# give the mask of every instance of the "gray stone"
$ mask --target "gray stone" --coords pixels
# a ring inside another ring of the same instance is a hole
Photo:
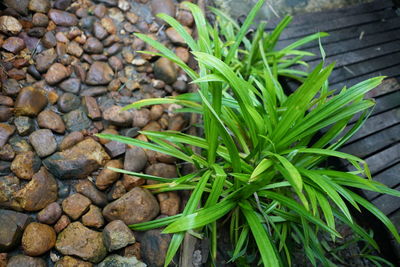
[[[19,135],[24,136],[29,135],[34,129],[34,121],[30,117],[24,116],[19,116],[14,119],[14,124]]]
[[[47,265],[45,261],[41,258],[36,257],[32,257],[24,255],[18,255],[11,257],[9,261],[8,262],[7,267],[47,267]]]
[[[74,110],[79,108],[81,103],[81,101],[79,97],[72,93],[65,93],[61,95],[61,96],[58,100],[58,107],[61,112],[67,113]]]
[[[119,220],[115,220],[107,224],[103,230],[103,238],[106,248],[107,246],[108,251],[112,251],[120,249],[127,246],[127,245],[135,243],[135,238],[132,232],[123,221]]]
[[[39,157],[45,157],[50,155],[56,151],[57,149],[57,144],[54,136],[51,130],[47,129],[41,129],[34,132],[29,136],[29,140]]]
[[[147,265],[140,261],[135,257],[134,256],[130,257],[124,257],[119,255],[113,254],[115,255],[110,255],[103,260],[98,266],[99,267],[143,267],[147,266]]]
[[[64,115],[63,118],[64,121],[66,126],[66,129],[71,132],[76,131],[80,131],[86,129],[90,127],[92,123],[90,119],[89,119],[84,111],[80,109],[76,109]]]
[[[3,251],[8,251],[12,249],[20,243],[23,231],[32,219],[28,215],[21,213],[13,211],[7,210],[0,210],[0,251],[5,252]]]

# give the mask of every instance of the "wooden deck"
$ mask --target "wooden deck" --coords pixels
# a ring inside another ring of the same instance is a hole
[[[294,20],[290,27],[284,32],[278,46],[282,48],[295,40],[318,31],[326,31],[331,35],[321,40],[325,51],[327,64],[336,61],[336,67],[330,78],[331,88],[341,89],[344,85],[348,87],[369,78],[381,75],[389,76],[382,85],[369,93],[368,97],[374,98],[377,104],[370,118],[358,133],[343,147],[342,151],[356,155],[366,160],[370,167],[374,179],[400,191],[400,85],[397,79],[400,78],[400,17],[396,14],[391,0],[381,0],[344,9],[299,15]],[[363,190],[363,195],[385,213],[395,224],[400,232],[400,199]],[[319,56],[308,57],[307,61],[313,68],[321,59],[317,41],[302,48]],[[400,247],[393,242],[393,247],[397,246],[396,250],[398,259],[400,259]],[[295,84],[288,83],[289,87],[295,88]]]

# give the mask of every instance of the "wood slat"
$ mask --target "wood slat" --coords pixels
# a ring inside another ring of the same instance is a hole
[[[397,90],[400,90],[400,85],[397,79],[395,78],[385,78],[379,86],[368,92],[365,96],[367,98],[376,98],[389,93],[393,92]]]
[[[386,215],[388,215],[394,212],[400,208],[400,203],[399,198],[394,196],[388,195],[382,195],[371,202],[375,205]],[[394,189],[400,191],[400,186],[399,186]]]
[[[378,174],[373,176],[373,180],[377,181],[386,185],[391,188],[393,188],[400,184],[400,163],[397,164],[382,172]],[[380,193],[369,191],[364,190],[363,192],[366,197],[368,200],[372,200],[381,195]]]

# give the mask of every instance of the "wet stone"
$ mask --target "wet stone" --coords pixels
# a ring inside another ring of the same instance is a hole
[[[78,143],[84,139],[84,137],[82,133],[78,131],[74,131],[76,132],[71,132],[70,134],[66,135],[60,144],[59,149],[60,147],[60,151],[66,150],[67,149],[73,146]]]
[[[3,251],[8,251],[18,245],[21,239],[24,230],[31,220],[29,216],[25,214],[13,211],[5,210],[0,210],[0,221],[2,222],[0,225],[0,251],[5,252]]]
[[[14,119],[14,124],[19,135],[24,136],[29,135],[34,129],[34,122],[32,118],[24,116],[19,116]]]
[[[104,219],[102,215],[101,209],[94,205],[90,205],[89,210],[86,214],[82,216],[82,222],[85,226],[90,227],[97,228],[101,228],[104,224]]]
[[[49,18],[57,25],[59,26],[63,26],[67,27],[74,26],[78,24],[78,20],[76,16],[75,15],[68,12],[63,11],[54,9],[51,9],[48,14]]]
[[[28,8],[32,11],[42,13],[46,13],[49,11],[50,7],[50,1],[48,0],[30,0]]]
[[[35,116],[46,106],[48,102],[47,98],[44,93],[40,90],[32,87],[24,87],[19,93],[15,103],[15,112],[17,116],[21,115],[30,116]]]
[[[0,123],[0,147],[5,145],[7,142],[9,138],[15,131],[15,127],[11,125],[3,123]]]
[[[154,67],[154,74],[156,78],[164,81],[169,84],[171,84],[175,82],[177,78],[177,70],[173,62],[165,58],[160,58],[155,62]]]
[[[14,106],[14,102],[12,98],[7,96],[1,95],[0,96],[0,105],[11,107]]]
[[[74,94],[78,94],[80,90],[81,86],[81,82],[80,79],[76,78],[70,78],[66,80],[65,80],[59,84],[59,87],[66,92]]]
[[[51,130],[57,133],[62,134],[65,132],[65,126],[63,121],[61,117],[53,111],[49,110],[45,110],[40,113],[39,114],[37,118],[38,124],[41,128],[46,128]]]
[[[103,238],[105,245],[110,252],[116,250],[126,247],[128,245],[135,243],[135,238],[132,232],[124,222],[120,220],[115,220],[107,224],[103,230]]]
[[[100,22],[95,22],[93,26],[93,30],[95,37],[101,40],[105,39],[108,35],[108,33],[104,27],[102,26]]]
[[[21,137],[17,135],[14,136],[9,139],[9,143],[17,154],[20,153],[29,151],[33,151],[33,149],[29,143],[24,139]]]
[[[94,184],[88,180],[83,180],[74,186],[76,190],[79,194],[80,193],[88,198],[92,201],[92,203],[100,207],[103,207],[108,204],[107,198],[105,194],[105,193],[102,192],[98,190]]]
[[[148,124],[151,119],[151,114],[150,110],[146,109],[139,109],[141,110],[136,110],[132,111],[133,117],[133,126],[141,128]]]
[[[11,169],[14,174],[21,179],[30,180],[31,180],[34,174],[39,171],[41,165],[41,161],[39,157],[33,152],[31,151],[27,151],[29,152],[24,152],[17,154],[11,165]]]
[[[111,188],[107,194],[107,198],[109,201],[113,201],[120,198],[127,192],[122,182],[120,181],[118,181],[114,183]]]
[[[62,214],[62,210],[60,206],[57,202],[53,202],[48,205],[42,210],[37,214],[37,220],[42,223],[48,224],[50,225],[55,223],[58,221]]]
[[[60,10],[66,10],[71,4],[71,0],[56,0],[54,3],[53,7]]]
[[[164,264],[167,250],[171,241],[171,235],[161,233],[163,229],[155,229],[146,231],[136,236],[141,245],[141,253],[144,261],[150,266],[163,266]]]
[[[15,152],[10,144],[3,145],[5,146],[0,147],[0,160],[8,161],[12,161],[13,160],[15,156]]]
[[[87,116],[85,112],[80,109],[76,109],[76,110],[71,111],[63,116],[63,119],[65,123],[66,127],[67,130],[71,132],[74,131],[80,131],[86,129],[87,129],[91,126],[91,122],[89,118]]]
[[[8,107],[2,106],[0,106],[0,122],[6,122],[12,117],[13,113],[13,109]]]
[[[28,35],[30,36],[40,38],[44,36],[46,32],[46,28],[42,27],[34,27],[30,29],[29,28]]]
[[[93,120],[98,120],[102,118],[100,109],[95,98],[90,96],[84,96],[83,98],[83,102],[87,110],[88,116],[90,118]]]
[[[62,203],[62,208],[65,214],[66,213],[72,220],[76,220],[79,218],[88,210],[91,203],[90,199],[89,199],[81,194],[77,193],[72,195],[65,199]]]
[[[122,179],[121,181],[124,186],[127,192],[128,191],[129,191],[135,187],[145,184],[145,180],[139,177],[130,175],[124,174]]]
[[[22,239],[22,246],[24,253],[30,256],[39,256],[50,250],[55,244],[56,240],[56,234],[53,228],[45,224],[37,223],[32,221],[26,228],[23,234]]]
[[[16,37],[8,37],[4,42],[2,46],[3,49],[9,52],[16,54],[20,52],[21,50],[25,48],[25,44],[23,39]]]
[[[54,63],[48,70],[45,76],[45,78],[46,82],[50,85],[54,85],[69,77],[71,73],[70,72],[65,66],[59,63]]]
[[[180,199],[179,195],[175,192],[169,192],[165,193],[161,193],[157,195],[157,198],[160,204],[160,213],[166,215],[171,216],[175,215],[179,213],[180,205]]]
[[[8,262],[7,267],[20,267],[24,266],[31,267],[47,267],[47,265],[45,261],[41,258],[37,257],[32,257],[24,255],[16,255],[12,257],[11,257]]]
[[[74,110],[79,108],[81,103],[80,98],[74,94],[72,93],[65,93],[61,95],[61,96],[58,100],[58,107],[61,112],[67,113]]]
[[[28,5],[30,0],[3,0],[4,4],[8,7],[13,9],[19,13],[20,14],[25,16],[28,15]]]
[[[29,140],[39,157],[45,157],[50,155],[56,151],[57,149],[57,144],[54,136],[52,132],[48,129],[42,129],[40,130],[35,131],[29,136]]]
[[[104,146],[107,152],[110,156],[112,158],[118,157],[126,152],[126,145],[123,143],[116,141],[111,141],[107,143]]]

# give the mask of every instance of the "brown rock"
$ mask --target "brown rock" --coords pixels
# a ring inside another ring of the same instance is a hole
[[[121,181],[118,181],[114,183],[110,191],[108,192],[107,196],[108,200],[113,201],[120,198],[127,192],[124,186]]]
[[[169,192],[165,193],[161,193],[157,195],[157,198],[160,204],[160,213],[166,215],[171,216],[175,215],[179,213],[180,205],[180,199],[179,195],[175,192]]]
[[[8,161],[12,161],[13,160],[15,156],[15,152],[10,144],[3,145],[5,146],[0,147],[0,160]]]
[[[139,260],[143,259],[142,258],[141,253],[141,244],[139,242],[135,242],[134,244],[128,246],[123,249],[123,256],[126,257],[135,257]]]
[[[31,151],[26,151],[28,152],[24,152],[17,154],[11,165],[11,169],[14,174],[18,177],[22,179],[31,180],[33,175],[38,171],[39,171],[41,165],[41,161],[39,157],[33,152]]]
[[[135,24],[138,22],[139,18],[135,13],[132,12],[128,12],[125,14],[126,18],[130,23]]]
[[[146,131],[161,131],[161,126],[158,122],[154,121],[151,121],[141,130]]]
[[[53,228],[45,224],[33,222],[27,226],[22,237],[22,246],[25,253],[30,256],[38,256],[43,254],[51,249],[55,245],[56,239],[56,234]]]
[[[94,36],[100,40],[102,40],[106,38],[109,35],[106,29],[102,26],[100,22],[95,22],[93,26],[93,30]]]
[[[82,216],[82,222],[85,226],[89,227],[100,228],[104,225],[104,219],[102,215],[101,209],[94,205],[90,205],[89,210],[86,214]]]
[[[71,55],[75,56],[79,58],[83,53],[83,49],[77,42],[73,41],[69,43],[67,47],[67,51],[66,52]]]
[[[14,102],[12,98],[7,96],[1,95],[0,96],[0,105],[12,107],[14,104]]]
[[[171,27],[167,29],[165,33],[172,43],[178,45],[185,45],[186,43],[186,41],[184,39],[174,28]],[[193,34],[192,33],[191,29],[185,26],[184,27],[184,28],[189,35]]]
[[[59,115],[54,112],[50,110],[45,110],[41,112],[40,112],[37,118],[38,124],[41,128],[46,128],[61,134],[65,132],[65,125],[62,119]]]
[[[145,180],[142,178],[135,176],[124,174],[122,179],[122,183],[127,191],[129,191],[135,187],[145,184]]]
[[[22,210],[22,209],[19,204],[15,198],[15,192],[17,192],[20,188],[20,182],[18,178],[14,176],[3,176],[1,177],[0,178],[0,207],[3,208],[18,210]]]
[[[151,220],[157,216],[159,212],[159,208],[157,200],[155,198],[148,190],[137,187],[127,193],[117,200],[109,204],[105,207],[103,211],[103,215],[106,219],[110,221],[115,220],[122,220],[126,225],[144,222]]]
[[[42,39],[43,46],[47,48],[53,48],[57,45],[60,48],[62,44],[64,48],[65,44],[57,43],[57,40],[53,32],[50,31],[46,33],[45,34]]]
[[[155,163],[157,164],[153,164],[146,168],[146,169],[145,173],[150,175],[167,178],[175,178],[178,176],[176,168],[176,166],[174,165],[162,163]]]
[[[184,119],[182,115],[178,114],[169,119],[168,128],[168,130],[175,131],[180,131],[184,128],[186,124],[186,120]]]
[[[54,203],[51,203],[42,210],[37,214],[37,218],[39,222],[47,224],[53,224],[57,222],[61,216],[62,214],[62,210],[60,206],[57,202],[52,202]]]
[[[19,69],[13,68],[7,72],[8,76],[12,79],[19,80],[17,81],[22,80],[26,78],[26,71],[23,69]]]
[[[108,17],[106,17],[101,19],[101,25],[106,29],[109,34],[115,34],[117,32],[117,28],[112,19]]]
[[[172,17],[175,17],[175,5],[173,1],[171,0],[151,0],[152,15],[153,14],[156,18],[156,15],[160,13],[164,13]],[[158,18],[157,21],[162,24],[166,23],[162,20]]]
[[[183,25],[188,27],[192,27],[194,23],[194,19],[193,16],[189,10],[184,9],[180,9],[177,14],[177,20]]]
[[[13,113],[13,109],[8,107],[2,106],[0,106],[0,122],[6,122],[12,117]]]
[[[23,39],[16,37],[8,37],[4,42],[2,46],[3,49],[9,52],[16,54],[20,52],[21,50],[25,48],[25,44]]]
[[[42,90],[36,89],[32,87],[24,87],[20,92],[16,100],[15,107],[15,112],[17,116],[25,115],[28,116],[35,116],[46,106],[48,102],[47,98],[43,92]]]
[[[132,232],[123,221],[119,220],[115,220],[107,224],[103,231],[103,238],[105,245],[110,252],[116,250],[120,249],[127,246],[127,245],[135,243],[135,238]]]
[[[177,78],[177,70],[173,62],[165,58],[160,58],[155,62],[154,67],[154,74],[156,78],[164,81],[169,84],[171,84],[175,82]]]
[[[48,70],[56,60],[57,59],[57,55],[55,49],[53,48],[51,48],[44,51],[36,56],[36,60],[35,64],[36,68],[39,72],[44,72]]]
[[[15,131],[15,126],[10,125],[5,123],[0,123],[0,147],[4,146],[7,142],[9,138]]]
[[[55,267],[93,267],[93,264],[91,263],[80,260],[77,259],[69,256],[65,256],[55,263]]]
[[[95,98],[90,96],[84,96],[83,98],[83,102],[88,112],[88,117],[92,119],[93,120],[98,120],[102,118],[100,109]]]
[[[83,47],[84,51],[91,54],[100,54],[102,53],[104,48],[102,43],[97,39],[93,37],[89,37],[86,42],[84,46]]]
[[[32,11],[42,13],[46,13],[49,11],[50,7],[50,1],[48,0],[30,0],[28,8]]]
[[[62,205],[63,211],[73,220],[77,220],[83,214],[88,210],[91,203],[90,199],[78,193],[74,193],[76,194],[71,195],[64,200],[63,199]]]
[[[57,144],[54,136],[52,132],[48,129],[41,129],[36,131],[35,131],[29,136],[29,140],[39,157],[45,157],[50,155],[56,151],[57,149]]]
[[[6,267],[8,259],[7,258],[7,253],[0,253],[0,267]]]
[[[53,177],[46,169],[42,167],[39,172],[35,174],[30,182],[22,189],[15,193],[15,198],[20,204],[23,209],[27,211],[36,211],[40,210],[44,208],[49,204],[57,200],[58,188],[56,180]]]
[[[60,145],[60,151],[63,151],[73,146],[83,140],[84,138],[83,134],[81,132],[75,131],[77,132],[72,132],[69,134],[65,136]]]
[[[135,172],[141,172],[146,165],[147,161],[147,156],[145,152],[142,148],[138,147],[134,147],[127,150],[125,155],[124,162],[124,169],[128,171]]]
[[[100,133],[104,134],[109,134],[118,135],[118,131],[112,128],[108,128],[106,129]],[[106,144],[111,141],[108,139],[100,138],[99,140],[101,144],[105,145]]]
[[[105,193],[102,192],[98,190],[94,184],[88,180],[83,180],[74,186],[76,190],[79,194],[80,193],[88,198],[96,205],[100,207],[103,207],[108,204],[107,198],[105,194]]]
[[[0,19],[0,31],[6,34],[10,34],[15,35],[19,33],[22,29],[22,25],[21,24],[18,20],[11,16],[1,16]]]
[[[151,114],[150,110],[143,108],[139,110],[133,110],[132,112],[133,122],[133,126],[141,128],[148,124],[151,119]]]
[[[162,229],[155,229],[146,231],[136,236],[141,245],[141,254],[144,262],[150,266],[163,266],[165,261],[166,254],[171,240],[171,235],[162,233]]]
[[[59,63],[54,63],[48,70],[45,76],[45,79],[48,84],[53,85],[54,85],[60,82],[70,76],[71,73],[70,70],[63,65]]]
[[[61,216],[61,217],[54,226],[55,231],[58,233],[65,229],[70,223],[70,220],[68,216],[64,215]]]
[[[150,110],[150,114],[151,120],[153,120],[154,121],[159,119],[162,115],[164,111],[164,109],[162,105],[153,105]]]
[[[112,161],[107,162],[104,168],[97,177],[96,180],[96,185],[100,190],[104,190],[114,183],[114,182],[118,180],[120,176],[120,173],[108,169],[108,167],[119,168],[120,170],[123,166],[122,162],[119,160],[110,160]]]
[[[49,18],[57,25],[59,26],[63,26],[67,27],[74,26],[78,24],[78,20],[76,16],[75,15],[68,12],[63,11],[54,9],[51,9],[48,14]]]
[[[102,238],[102,233],[97,232],[89,229],[84,226],[79,222],[72,223],[64,230],[59,234],[56,243],[56,249],[65,255],[77,256],[83,259],[91,262],[96,263],[100,262],[106,255],[107,251]]]
[[[86,81],[87,84],[92,85],[107,85],[112,79],[114,75],[114,73],[110,66],[106,63],[97,61],[92,64],[87,74]]]
[[[111,123],[115,125],[122,126],[130,126],[132,123],[132,113],[128,111],[121,111],[122,107],[114,105],[107,109],[103,112],[103,118]]]
[[[45,261],[42,258],[32,257],[24,255],[16,255],[12,257],[11,257],[9,261],[8,262],[7,267],[20,267],[24,266],[29,267],[33,266],[36,267],[47,267],[47,265]]]
[[[32,18],[32,22],[34,26],[41,27],[47,27],[48,23],[49,23],[49,19],[45,14],[41,13],[35,13]]]

